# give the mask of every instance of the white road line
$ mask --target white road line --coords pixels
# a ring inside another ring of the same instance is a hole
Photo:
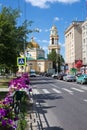
[[[87,99],[84,99],[85,102],[87,102]]]
[[[72,89],[79,92],[85,92],[83,90],[75,88],[70,88]]]
[[[33,94],[40,94],[37,89],[33,89],[32,92],[33,90]]]
[[[49,84],[52,86],[57,88],[59,87],[53,84]]]
[[[51,93],[46,89],[41,89],[45,92],[44,93],[48,94],[46,93]]]
[[[87,87],[85,86],[80,86],[81,89],[86,90],[87,90]]]
[[[65,88],[61,88],[66,91],[70,94],[73,95],[73,91],[70,90]]]
[[[62,92],[54,88],[52,90],[58,93],[62,93]]]

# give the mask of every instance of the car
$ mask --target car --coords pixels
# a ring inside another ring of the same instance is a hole
[[[46,78],[47,77],[51,77],[51,74],[49,73],[45,73]]]
[[[57,78],[58,77],[58,73],[54,73],[53,75],[52,73],[52,78]]]
[[[76,82],[79,83],[83,84],[87,83],[87,74],[83,74],[79,75],[76,79]]]
[[[35,72],[31,72],[33,73],[30,73],[30,77],[36,77],[36,73]]]
[[[65,76],[63,76],[63,80],[66,81],[76,81],[76,76],[72,74],[68,74]]]
[[[62,73],[58,75],[57,79],[62,80],[63,80],[63,76],[66,76],[68,74]]]

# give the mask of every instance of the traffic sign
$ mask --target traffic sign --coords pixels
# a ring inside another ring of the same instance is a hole
[[[17,57],[17,66],[26,66],[26,58],[22,57]]]

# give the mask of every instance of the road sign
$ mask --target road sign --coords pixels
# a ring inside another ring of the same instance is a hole
[[[26,66],[26,58],[22,57],[17,57],[17,66]]]

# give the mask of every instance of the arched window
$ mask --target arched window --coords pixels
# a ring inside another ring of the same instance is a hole
[[[54,38],[52,38],[52,44],[54,44]]]

